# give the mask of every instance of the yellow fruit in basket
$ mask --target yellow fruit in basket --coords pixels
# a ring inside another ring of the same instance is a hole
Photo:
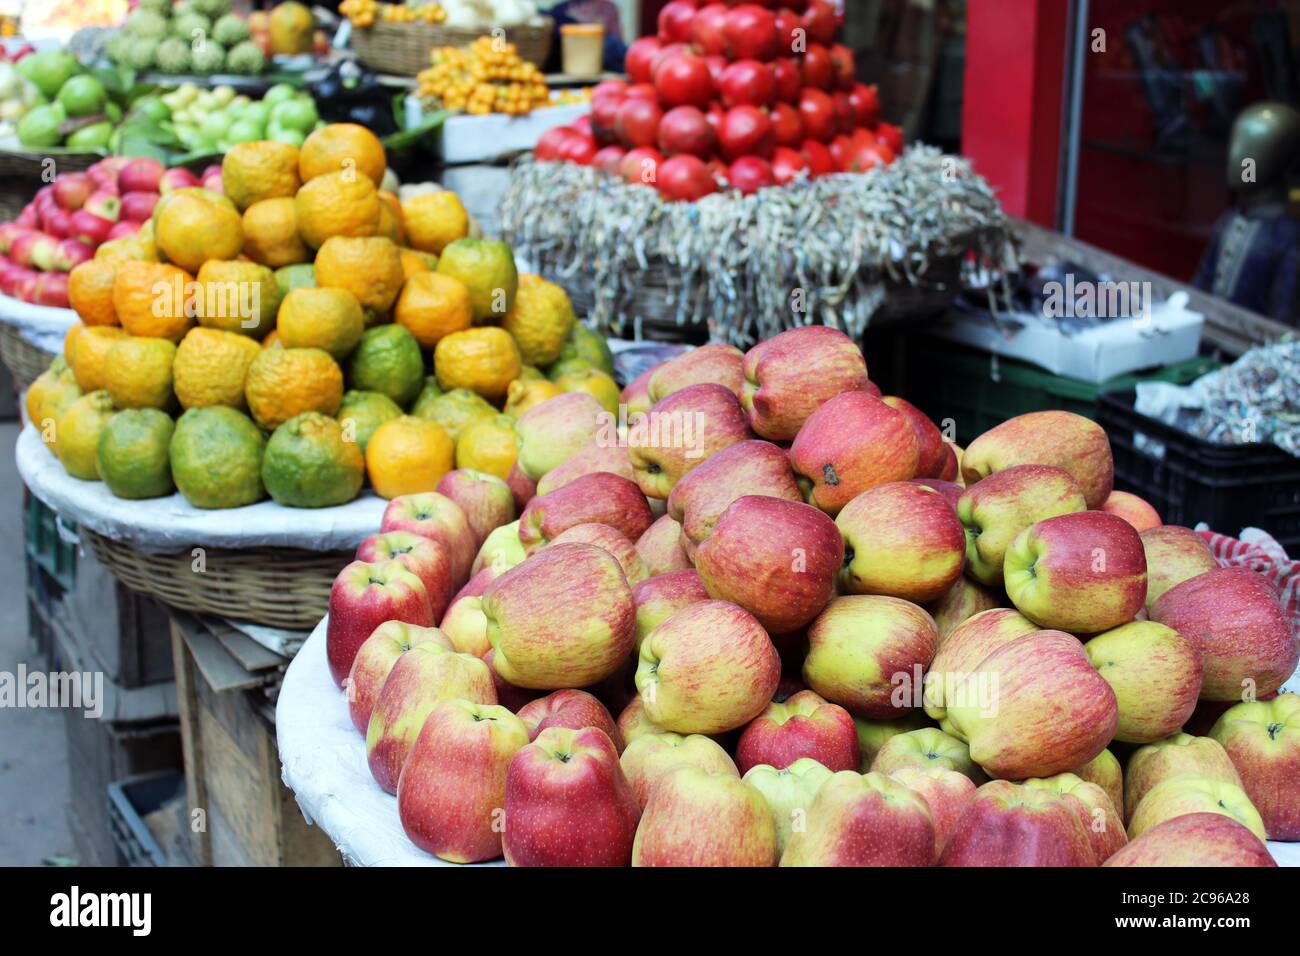
[[[117,409],[146,408],[165,409],[173,404],[173,366],[177,348],[170,340],[159,338],[127,337],[119,340],[109,350],[106,366],[106,388]]]
[[[588,368],[567,373],[557,378],[554,383],[566,392],[586,392],[596,398],[604,408],[612,414],[616,414],[621,400],[620,388],[612,377],[596,369]]]
[[[507,394],[507,399],[504,410],[506,414],[516,419],[530,408],[549,399],[563,394],[564,390],[557,385],[543,378],[537,379],[526,379],[521,377],[510,383]]]
[[[128,333],[118,326],[80,327],[76,337],[76,343],[71,364],[74,370],[77,383],[84,392],[91,392],[105,388],[106,382],[107,357],[112,347]]]
[[[312,50],[314,30],[314,18],[309,8],[295,0],[289,0],[275,5],[270,14],[269,29],[272,53],[289,55],[307,53]]]
[[[442,427],[431,421],[404,415],[385,422],[377,428],[370,437],[365,454],[367,472],[374,490],[382,497],[390,499],[401,495],[432,491],[440,479],[454,466],[454,446],[451,438]]]
[[[395,194],[381,189],[378,194],[381,201],[378,234],[387,237],[399,246],[405,245],[406,241],[404,220],[399,200]]]
[[[70,305],[87,326],[120,324],[113,303],[113,286],[119,262],[109,259],[92,259],[81,263],[70,272],[68,279],[68,296]]]
[[[187,301],[192,293],[192,278],[184,269],[165,263],[129,261],[120,264],[115,276],[112,296],[114,308],[123,329],[132,336],[166,338],[177,343],[195,322],[187,313]]]
[[[343,391],[343,375],[337,363],[326,351],[314,348],[273,348],[260,350],[249,368],[245,383],[245,396],[250,412],[259,426],[269,431],[306,410],[333,416],[341,403]]]
[[[424,349],[432,349],[445,335],[466,330],[472,327],[472,305],[468,288],[458,280],[426,270],[409,277],[403,285],[394,310],[394,320],[408,329]]]
[[[311,133],[301,147],[299,159],[299,175],[304,184],[322,176],[332,174],[363,174],[377,185],[382,181],[387,165],[386,157],[383,145],[373,132],[363,126],[350,123],[338,123],[325,126]]]
[[[363,310],[352,292],[337,288],[301,288],[291,291],[285,298],[278,313],[276,330],[280,344],[286,348],[318,348],[326,351],[337,360],[342,360],[356,347],[365,329]]]
[[[235,143],[226,153],[222,163],[222,189],[242,213],[254,204],[267,199],[293,197],[301,185],[299,174],[299,149],[291,144],[268,140]]]
[[[518,287],[514,302],[502,320],[502,325],[515,339],[524,363],[536,366],[548,366],[557,360],[576,322],[576,316],[567,292],[561,287],[536,275],[526,273],[519,276]]]
[[[213,259],[204,263],[197,274],[198,292],[201,299],[197,304],[198,323],[203,327],[217,328],[261,339],[274,327],[281,298],[280,287],[272,270],[261,264],[240,260],[222,260]]]
[[[84,395],[68,406],[56,423],[57,442],[55,446],[56,452],[67,473],[72,477],[91,481],[99,479],[97,463],[97,449],[100,433],[115,412],[111,397],[106,390],[97,390]]]
[[[500,327],[482,327],[452,333],[442,338],[436,346],[434,356],[435,375],[444,389],[467,388],[490,400],[503,399],[511,382],[518,377],[522,365],[518,350],[512,337]]]
[[[64,411],[83,394],[70,367],[62,357],[56,357],[49,368],[38,377],[26,391],[25,408],[28,420],[41,432],[43,438],[49,442],[52,450],[57,437],[55,424]]]
[[[115,262],[132,261],[143,261],[156,262],[160,260],[153,236],[151,223],[145,222],[134,235],[104,242],[96,250],[94,260]]]
[[[77,322],[70,327],[64,338],[62,354],[70,369],[74,361],[76,341],[80,331],[86,328],[85,323]]]
[[[468,235],[469,217],[460,199],[454,192],[445,190],[416,196],[402,203],[402,211],[409,245],[418,250],[439,255],[447,245]]]
[[[469,287],[474,308],[474,321],[476,325],[498,325],[512,306],[517,293],[518,277],[513,252],[506,243],[496,240],[466,238],[457,240],[446,247],[440,256],[436,272],[460,279]]]
[[[456,467],[472,469],[492,474],[504,480],[508,477],[517,457],[518,443],[514,419],[506,415],[497,415],[477,419],[468,424],[456,440]]]
[[[155,208],[155,243],[167,259],[192,273],[209,259],[224,260],[233,259],[241,252],[243,241],[242,219],[233,204],[224,197],[205,189],[183,189],[162,198]]]
[[[315,261],[315,278],[317,286],[344,289],[353,294],[363,307],[384,312],[391,307],[399,292],[405,279],[397,246],[389,239],[377,236],[363,237],[334,236],[326,240],[319,248]]]
[[[173,365],[173,388],[183,408],[226,406],[239,409],[246,409],[245,380],[249,367],[262,350],[256,341],[246,336],[217,329],[199,327],[191,330],[178,346]]]
[[[412,408],[413,416],[434,422],[443,428],[453,440],[457,440],[464,429],[476,419],[496,416],[498,410],[481,396],[465,388],[459,388],[426,398],[423,393]]]
[[[242,222],[245,239],[243,253],[254,261],[275,269],[290,265],[309,262],[311,254],[299,232],[293,198],[282,197],[263,200],[250,205],[244,212]]]
[[[283,347],[282,343],[279,336],[278,330],[272,330],[262,341],[261,348],[274,348]]]
[[[400,248],[399,252],[405,277],[408,281],[416,273],[432,271],[436,266],[437,257],[406,248]]]
[[[295,211],[300,233],[309,247],[318,248],[328,239],[335,236],[357,237],[374,235],[379,225],[381,201],[373,182],[366,176],[354,173],[330,173],[314,178],[300,189],[295,198]]]

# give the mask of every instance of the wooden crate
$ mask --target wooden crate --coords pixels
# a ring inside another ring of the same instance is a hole
[[[292,793],[282,783],[275,733],[273,696],[287,661],[221,622],[179,612],[172,616],[171,632],[190,818],[200,823],[191,827],[192,855],[200,864],[222,866],[338,866],[342,861],[330,837],[304,820]]]

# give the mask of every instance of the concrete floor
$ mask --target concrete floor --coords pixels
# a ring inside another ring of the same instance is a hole
[[[73,842],[67,826],[69,787],[63,716],[58,709],[0,709],[0,866],[41,865],[44,861],[73,856]],[[28,633],[21,482],[16,469],[13,450],[19,431],[17,421],[0,422],[0,671],[15,674],[19,662],[25,662],[29,670],[48,666],[35,655]]]

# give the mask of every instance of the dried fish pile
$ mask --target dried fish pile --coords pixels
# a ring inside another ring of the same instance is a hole
[[[1292,455],[1300,457],[1300,341],[1289,341],[1252,349],[1225,368],[1202,377],[1190,387],[1200,400],[1200,410],[1185,426],[1192,433],[1207,440],[1222,444],[1271,442]]]
[[[645,322],[680,326],[705,325],[711,338],[747,345],[797,325],[823,323],[858,336],[881,310],[926,292],[928,309],[940,308],[977,276],[1008,272],[1016,261],[1007,221],[989,185],[962,160],[929,147],[913,147],[891,166],[861,174],[833,175],[746,195],[718,193],[694,203],[665,203],[651,187],[627,185],[591,167],[521,160],[498,210],[503,236],[551,278],[565,285],[601,329],[623,335],[640,333]]]

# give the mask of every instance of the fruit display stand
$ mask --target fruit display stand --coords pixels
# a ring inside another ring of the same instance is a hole
[[[0,357],[8,368],[19,391],[28,387],[34,379],[47,369],[54,356],[61,351],[63,339],[67,332],[78,320],[75,312],[70,309],[48,307],[25,302],[9,296],[0,295]]]
[[[350,560],[357,545],[377,527],[386,502],[369,493],[343,506],[313,510],[287,509],[271,501],[223,511],[205,511],[191,506],[179,495],[142,502],[115,498],[104,484],[70,478],[30,424],[19,437],[15,454],[20,474],[30,491],[65,519],[77,525],[83,542],[110,571],[130,587],[154,596],[168,606],[289,631],[309,631],[326,609],[334,576]]]
[[[706,337],[745,346],[809,321],[835,326],[858,338],[869,325],[928,317],[940,312],[965,286],[986,281],[1016,261],[1007,220],[988,184],[964,160],[927,147],[912,147],[891,165],[860,174],[835,174],[747,196],[719,192],[692,203],[663,201],[655,190],[624,183],[595,168],[568,163],[524,161],[517,165],[500,209],[502,235],[544,275],[564,285],[597,327],[625,336],[703,341]]]
[[[467,46],[480,36],[491,31],[483,28],[457,28],[440,24],[413,22],[377,22],[368,28],[351,30],[350,42],[360,62],[371,69],[383,73],[413,76],[428,66],[430,53],[434,48],[446,46]],[[543,16],[534,24],[526,24],[504,28],[504,41],[516,45],[521,58],[540,67],[550,54],[554,32],[554,20]]]

